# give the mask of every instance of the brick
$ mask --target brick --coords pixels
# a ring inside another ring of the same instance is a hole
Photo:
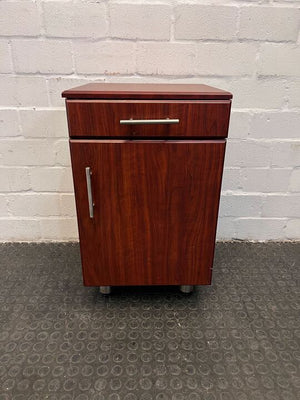
[[[203,75],[209,75],[232,76],[237,75],[239,76],[252,75],[255,70],[255,61],[257,49],[257,45],[246,43],[197,43],[197,52],[196,73]]]
[[[299,240],[300,238],[300,218],[296,218],[298,219],[292,219],[288,221],[284,230],[284,234],[287,239]]]
[[[273,240],[282,239],[284,236],[284,228],[286,224],[286,219],[282,218],[239,218],[235,221],[237,236],[237,238],[243,240]]]
[[[217,232],[216,236],[218,240],[226,240],[236,238],[237,236],[235,224],[235,219],[232,217],[224,217],[220,216],[218,219]]]
[[[34,109],[30,110],[20,110],[20,115],[23,135],[26,137],[37,137],[41,138],[50,137],[62,137],[67,138],[68,136],[67,119],[65,110],[53,110],[55,109],[39,110]]]
[[[289,186],[289,191],[294,192],[300,192],[300,169],[294,169],[291,173],[290,177]]]
[[[48,85],[50,101],[51,105],[55,107],[65,107],[65,99],[61,97],[61,93],[65,90],[68,89],[88,83],[89,83],[93,80],[89,79],[86,79],[70,78],[59,77],[55,78],[49,78],[48,81]],[[99,81],[101,80],[96,80]]]
[[[255,113],[251,121],[250,130],[250,137],[259,138],[299,138],[300,116],[300,112],[281,111],[283,112],[267,112]]]
[[[195,45],[191,44],[173,43],[168,43],[142,42],[138,44],[137,53],[137,72],[143,74],[166,75],[190,75],[195,72],[196,62],[196,50]]]
[[[258,70],[258,74],[265,76],[300,76],[300,46],[295,44],[274,44],[268,43],[261,46],[261,52],[259,62]]]
[[[201,79],[201,83],[204,83],[210,86],[217,88],[221,88],[224,90],[229,90],[231,85],[234,80],[234,78],[224,77],[208,76],[208,77],[204,79],[204,78]],[[172,83],[181,82],[179,83],[184,83],[199,84],[199,77],[194,77],[192,78],[187,78],[177,79]],[[233,111],[240,111],[234,108],[233,108]],[[235,103],[232,105],[235,106]],[[247,78],[242,78],[245,79]]]
[[[38,220],[34,219],[30,219],[26,218],[27,219],[13,218],[8,218],[6,219],[1,219],[1,232],[0,241],[34,241],[40,239],[41,236],[40,231],[40,225]]]
[[[54,37],[67,37],[74,38],[78,37],[93,38],[102,38],[106,36],[107,32],[106,9],[103,3],[80,2],[56,1],[43,2],[44,16],[44,20],[46,35]]]
[[[236,30],[238,9],[237,7],[213,5],[214,6],[206,5],[198,5],[195,4],[191,5],[180,5],[175,8],[175,39],[206,39],[229,40],[235,38],[236,34]]]
[[[28,170],[29,169],[22,167],[17,168],[13,167],[11,168],[5,167],[0,168],[0,192],[12,192],[25,191],[31,189],[29,177]]]
[[[47,219],[49,218],[40,219],[40,227],[41,231],[42,239],[47,240],[57,240],[55,241],[64,240],[78,240],[78,235],[77,222],[75,218],[68,218],[55,218]]]
[[[49,40],[23,39],[21,40],[14,40],[12,43],[12,50],[15,68],[16,72],[23,73],[60,73],[65,74],[72,73],[73,69],[71,47],[71,42],[67,41]]]
[[[9,44],[8,40],[0,40],[0,73],[11,73],[12,71],[12,62],[9,49]],[[1,4],[0,2],[0,6],[1,8]]]
[[[129,39],[154,40],[168,40],[170,36],[171,17],[172,11],[170,6],[161,4],[126,4],[122,3],[120,4],[111,4],[109,9],[110,19],[110,36],[112,37]]]
[[[251,79],[240,79],[232,81],[228,86],[228,88],[234,95],[233,102],[234,108],[252,108],[259,109],[257,108],[270,109],[277,109],[282,107],[285,101],[285,96],[287,96],[287,86],[285,80],[277,80],[259,79],[255,80]]]
[[[273,144],[272,153],[272,160],[271,162],[272,166],[281,167],[291,167],[300,166],[300,141],[292,141],[290,142],[278,142]]]
[[[38,10],[37,5],[35,1],[18,1],[14,2],[4,1],[0,1],[0,36],[15,36],[19,35],[28,36],[38,36],[40,33],[40,19]]]
[[[269,217],[300,217],[300,196],[294,195],[279,194],[277,195],[267,195],[264,202],[262,212],[262,216]]]
[[[95,43],[89,42],[79,42],[74,44],[74,52],[76,71],[79,73],[106,74],[129,74],[135,72],[135,57],[134,52],[135,48],[135,44],[131,42],[99,42]]]
[[[148,76],[132,75],[128,76],[108,75],[106,76],[105,77],[105,82],[112,83],[163,83],[161,82],[168,83],[172,83],[172,79],[166,79],[161,77],[153,76]]]
[[[72,217],[76,217],[76,213],[75,200],[74,194],[65,194],[60,196],[61,204],[61,215],[66,216]]]
[[[71,169],[62,167],[37,167],[35,168],[30,168],[29,171],[30,178],[32,190],[36,192],[44,192],[42,191],[51,192],[73,192],[73,183]]]
[[[0,105],[9,106],[36,106],[48,106],[48,101],[46,83],[45,79],[41,77],[20,76],[16,77],[2,75],[0,78],[1,95],[0,96]]]
[[[269,143],[255,142],[250,141],[234,142],[228,141],[225,158],[225,167],[265,167],[270,166],[272,157],[272,150]]]
[[[232,191],[241,189],[240,188],[241,183],[240,172],[240,168],[234,168],[236,169],[230,168],[225,168],[223,173],[222,186],[222,190],[224,191],[228,190]]]
[[[68,166],[70,166],[71,162],[70,157],[70,152],[69,147],[68,140],[59,140],[54,144],[55,160],[57,165]]]
[[[300,95],[299,97],[300,89],[300,78],[294,78],[293,80],[289,79],[287,83],[287,93],[288,103],[290,108],[296,107],[300,107]]]
[[[228,133],[229,138],[233,138],[242,139],[247,137],[249,133],[250,128],[250,124],[251,114],[247,112],[239,111],[232,111],[231,114],[230,118],[229,131],[229,135]]]
[[[262,196],[258,195],[250,195],[237,194],[233,195],[224,195],[221,197],[220,208],[220,215],[226,217],[256,217],[260,216],[262,207]]]
[[[56,216],[60,215],[60,198],[59,194],[45,194],[27,193],[25,194],[16,194],[7,196],[9,209],[13,216],[24,216],[28,217],[45,216]]]
[[[291,173],[291,169],[285,168],[264,168],[266,169],[258,168],[246,168],[241,170],[241,182],[242,190],[246,192],[260,192],[264,193],[273,192],[285,192],[288,190],[288,186],[289,178]]]
[[[257,7],[241,7],[240,23],[238,37],[240,38],[247,39],[277,41],[291,40],[296,41],[298,33],[299,11],[295,8],[273,7],[275,6],[267,7],[261,6]]]
[[[2,162],[4,165],[11,166],[51,165],[54,165],[55,159],[54,154],[53,147],[52,143],[46,140],[40,140],[36,139],[34,140],[7,140],[9,141],[2,140],[1,144],[0,153],[0,157],[2,157]]]
[[[18,114],[17,110],[10,110],[2,109],[4,110],[0,110],[0,136],[3,137],[19,136],[21,134],[20,130]]]
[[[0,217],[8,216],[9,214],[8,206],[8,202],[6,196],[0,194]]]

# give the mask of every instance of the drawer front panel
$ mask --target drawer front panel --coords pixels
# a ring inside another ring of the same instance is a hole
[[[217,101],[152,101],[116,100],[112,101],[102,100],[66,100],[69,129],[69,133],[71,137],[165,137],[175,137],[223,138],[227,137],[231,103],[231,100]]]
[[[70,145],[80,240],[84,282],[87,286],[121,285],[186,285],[209,284],[211,279],[220,191],[225,147],[225,140],[205,141],[190,140],[173,141],[137,140],[71,140]]]

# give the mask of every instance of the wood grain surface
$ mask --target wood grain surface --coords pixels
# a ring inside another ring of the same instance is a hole
[[[213,260],[217,219],[225,146],[225,140],[205,141],[164,141],[90,140],[78,140],[70,140],[72,164],[80,239],[84,284],[92,286],[115,285],[193,285],[210,283]],[[85,170],[86,166],[92,169],[92,189],[95,206],[93,220],[89,216]]]
[[[87,100],[66,100],[68,118],[69,132],[70,137],[98,137],[102,136],[111,137],[175,137],[222,138],[227,136],[229,121],[231,104],[231,100],[215,101],[153,101],[131,100],[125,101],[119,100],[95,100],[91,101]],[[130,119],[179,119],[179,123],[167,125],[160,124],[150,125],[121,125],[119,120]]]
[[[232,98],[232,94],[229,92],[202,84],[148,84],[126,83],[100,83],[94,82],[67,90],[62,93],[62,97],[77,99],[186,99],[196,100],[207,99],[216,100]]]

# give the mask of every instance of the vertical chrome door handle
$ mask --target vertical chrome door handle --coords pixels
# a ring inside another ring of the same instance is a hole
[[[89,213],[90,218],[93,218],[94,216],[94,206],[92,193],[91,178],[92,172],[90,167],[86,167],[85,170],[86,174],[87,192],[88,197]]]

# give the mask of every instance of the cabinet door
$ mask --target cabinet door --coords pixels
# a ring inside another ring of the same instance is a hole
[[[89,286],[116,285],[144,285],[159,284],[163,285],[210,284],[213,260],[218,209],[225,147],[225,141],[173,141],[79,140],[71,140],[70,144],[83,269],[84,284]],[[86,170],[89,166],[91,173],[91,195],[93,199],[93,218],[90,217],[88,197]]]

